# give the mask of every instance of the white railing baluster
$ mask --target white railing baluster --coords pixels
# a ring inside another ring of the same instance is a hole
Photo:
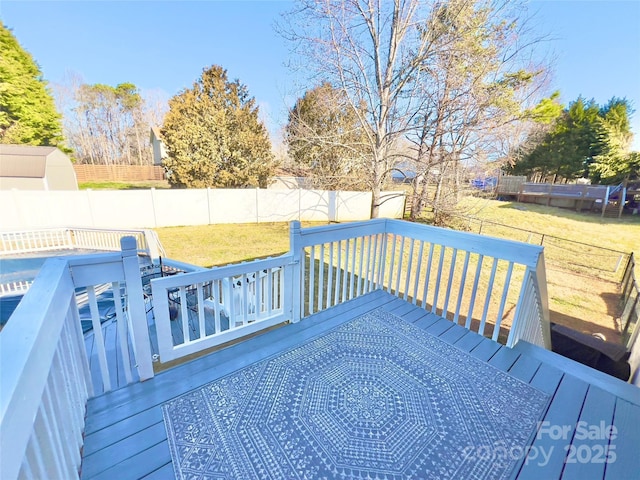
[[[367,249],[365,257],[366,261],[365,270],[365,274],[363,280],[362,289],[362,293],[366,293],[370,292],[371,276],[371,269],[370,271],[371,263],[371,255],[372,251],[371,246],[373,239],[371,235],[367,237]]]
[[[434,250],[434,244],[430,243],[428,258],[423,291],[422,302],[421,307],[426,310],[428,305],[428,296],[430,281],[432,267],[432,263]]]
[[[241,304],[242,320],[242,324],[245,325],[248,323],[249,319],[250,304],[249,303],[249,291],[248,293],[249,285],[249,278],[246,273],[242,275],[240,282],[241,282],[240,291],[241,289]]]
[[[350,239],[347,239],[345,242],[344,268],[342,278],[342,294],[341,298],[343,303],[347,298],[347,291],[349,270],[350,248]]]
[[[338,241],[337,244],[337,253],[336,274],[336,278],[334,290],[334,305],[340,304],[340,298],[339,294],[340,290],[341,271],[342,241]]]
[[[498,312],[497,314],[492,340],[497,341],[498,339],[500,327],[507,299],[513,268],[513,262],[509,262],[505,280],[503,288],[503,291]]]
[[[357,283],[356,287],[357,287],[355,292],[356,296],[361,296],[364,285],[363,270],[364,259],[365,245],[365,236],[360,237],[360,253],[358,265]]]
[[[214,333],[221,333],[220,311],[222,295],[221,297],[221,286],[219,280],[213,280],[211,286],[212,291],[211,293],[213,305],[214,327]]]
[[[198,323],[198,331],[196,334],[196,338],[202,338],[206,335],[205,314],[204,302],[203,283],[197,283],[196,288],[197,301]]]
[[[74,380],[79,378],[78,367],[74,360],[73,349],[73,345],[70,341],[71,334],[68,322],[65,322],[58,350],[60,357],[62,376],[61,385],[67,394],[67,399],[66,406],[69,407],[70,422],[73,428],[71,434],[74,439],[74,447],[76,447],[78,453],[82,443],[82,439],[83,419],[82,415],[83,402],[79,400],[84,396],[80,391],[80,383]]]
[[[73,436],[68,435],[74,430],[70,429],[68,431],[65,427],[71,423],[72,419],[68,408],[71,404],[65,383],[62,377],[62,367],[59,357],[59,346],[58,350],[54,356],[52,364],[51,379],[44,393],[48,398],[44,404],[50,407],[51,422],[55,425],[56,433],[56,438],[59,443],[59,449],[60,457],[63,468],[67,473],[67,478],[71,478],[75,473],[72,466],[81,462],[80,452],[73,444]]]
[[[352,243],[351,264],[349,270],[349,288],[348,299],[353,299],[354,288],[355,274],[356,269],[357,247],[357,237],[352,240],[348,240],[349,243]]]
[[[35,462],[30,462],[30,465],[36,466],[36,470],[34,478],[37,479],[43,479],[48,477],[49,473],[47,468],[45,464],[45,460],[43,455],[43,451],[39,440],[37,435],[32,435],[29,444],[31,452]],[[31,468],[31,469],[33,473],[33,468]]]
[[[392,235],[393,240],[391,246],[391,250],[390,259],[391,261],[389,269],[389,274],[387,290],[390,294],[392,291],[393,276],[395,272],[394,268],[395,258],[396,235]],[[384,283],[384,277],[383,280]]]
[[[479,327],[478,332],[483,336],[486,323],[489,308],[492,294],[493,286],[495,279],[497,268],[498,262],[498,258],[494,257],[489,281],[486,294],[482,317]]]
[[[458,293],[458,297],[455,311],[453,319],[453,323],[459,324],[459,316],[465,287],[468,268],[470,256],[470,252],[468,250],[465,254],[462,276],[460,281],[460,285]]]
[[[410,243],[408,263],[405,275],[405,282],[403,300],[407,300],[409,296],[409,287],[411,275],[414,263],[413,259],[414,245],[414,239],[410,238]]]
[[[405,236],[401,236],[400,245],[398,255],[398,264],[395,270],[396,275],[395,276],[396,280],[395,287],[395,295],[400,298],[401,294],[400,293],[400,283],[401,279],[404,253]]]
[[[334,264],[334,249],[335,247],[334,242],[329,242],[329,253],[328,274],[326,298],[326,308],[333,306],[332,299],[332,292]]]
[[[388,234],[384,233],[381,237],[381,246],[378,261],[380,266],[377,279],[376,285],[375,289],[384,289],[384,283],[386,264],[387,255],[388,247]]]
[[[180,309],[180,317],[181,327],[183,339],[183,343],[188,343],[190,340],[189,315],[188,310],[187,297],[186,286],[180,286],[179,289],[178,294]]]
[[[116,326],[118,335],[120,352],[123,360],[123,367],[127,383],[132,383],[131,362],[129,352],[129,337],[128,326],[124,314],[121,295],[121,288],[119,282],[113,282],[111,286],[113,294],[114,307],[116,315]]]
[[[475,305],[476,294],[478,290],[479,283],[482,267],[484,260],[484,255],[480,254],[478,258],[476,267],[476,271],[474,279],[467,317],[465,324],[465,328],[470,329],[472,324],[473,316],[473,312]]]
[[[270,290],[265,289],[265,285],[267,284],[267,277],[271,275],[270,270],[257,272],[260,274],[260,279],[256,285],[256,296],[257,300],[256,313],[256,320],[260,320],[264,315],[267,309],[267,302],[266,297],[268,292],[269,296],[271,294]]]
[[[102,379],[103,391],[107,392],[111,390],[111,381],[108,368],[106,352],[100,317],[96,298],[95,287],[92,285],[86,287],[89,303],[91,319],[95,340],[95,344],[97,347],[97,355]]]
[[[309,254],[309,272],[308,295],[308,310],[309,314],[314,314],[314,300],[315,294],[314,290],[315,284],[315,246],[311,246]]]
[[[378,288],[379,283],[378,279],[379,273],[381,267],[381,263],[379,260],[379,250],[381,250],[382,244],[382,237],[377,234],[373,236],[374,245],[373,245],[371,265],[371,275],[368,290],[370,292]]]
[[[453,287],[453,281],[456,264],[457,254],[458,249],[454,248],[452,254],[450,265],[448,281],[447,280],[445,299],[443,307],[443,312],[442,316],[446,318],[451,291]]]
[[[437,276],[435,284],[435,288],[433,302],[431,312],[436,314],[437,308],[437,304],[438,300],[442,274],[444,259],[446,247],[440,245],[440,256],[438,265]],[[443,311],[443,316],[447,314]]]
[[[416,272],[414,281],[414,285],[412,297],[412,304],[417,306],[418,289],[421,272],[422,261],[423,253],[424,241],[419,241],[419,248],[417,260]]]
[[[274,275],[279,275],[278,271],[274,272],[272,268],[267,270],[267,275],[266,280],[267,278],[266,309],[265,308],[267,317],[271,317],[272,314],[274,297],[276,290],[273,286],[273,281]]]
[[[45,454],[45,462],[49,475],[51,474],[50,469],[54,468],[56,477],[62,479],[68,477],[68,472],[65,472],[62,463],[63,456],[61,450],[59,431],[53,423],[49,413],[50,408],[48,392],[48,382],[43,393],[42,403],[39,410],[39,415],[43,427],[40,431],[45,438],[43,453]]]
[[[283,314],[285,305],[284,301],[285,295],[285,283],[284,270],[282,267],[278,267],[277,273],[278,285],[278,290],[279,294],[277,308],[278,313],[281,315]]]
[[[319,247],[319,269],[318,292],[318,309],[320,312],[323,308],[323,304],[324,296],[323,298],[324,290],[324,264],[325,266],[324,257],[324,248],[325,244],[321,244]]]

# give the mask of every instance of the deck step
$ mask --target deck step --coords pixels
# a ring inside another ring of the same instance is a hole
[[[551,351],[536,346],[521,340],[513,348],[513,350],[536,359],[542,362],[563,370],[564,372],[577,378],[588,382],[636,405],[640,406],[640,388],[570,359]]]

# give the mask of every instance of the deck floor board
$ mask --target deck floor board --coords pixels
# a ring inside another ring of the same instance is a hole
[[[82,479],[141,478],[158,479],[173,478],[173,469],[161,409],[163,403],[243,367],[304,343],[341,324],[377,308],[382,308],[402,317],[443,340],[552,395],[552,400],[544,418],[551,425],[574,425],[581,418],[595,423],[601,417],[609,423],[613,422],[632,439],[640,438],[640,406],[617,397],[567,373],[560,367],[551,366],[540,357],[515,349],[509,349],[412,304],[381,291],[375,291],[313,315],[298,323],[278,328],[165,371],[148,381],[134,384],[91,399],[88,403],[82,473]],[[534,462],[523,461],[516,478],[560,478],[564,471],[565,452],[560,444],[551,440],[548,435],[540,435],[533,440],[533,447],[554,447],[546,465],[541,467]],[[637,472],[640,466],[634,447],[625,444],[619,447],[618,464],[606,465],[607,478],[622,478],[625,472]],[[604,478],[605,466],[580,478]],[[567,469],[568,478],[575,478],[572,471]]]

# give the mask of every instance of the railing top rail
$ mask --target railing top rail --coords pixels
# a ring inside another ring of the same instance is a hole
[[[388,219],[373,219],[367,221],[340,223],[341,224],[325,225],[316,227],[300,228],[299,222],[292,222],[292,226],[299,238],[300,242],[299,246],[303,247],[331,241],[337,241],[360,236],[371,235],[385,232]]]
[[[13,315],[20,315],[24,318],[28,318],[29,322],[8,322],[0,336],[0,385],[0,434],[3,451],[2,455],[3,459],[23,457],[31,430],[23,427],[32,424],[40,403],[49,372],[48,368],[41,368],[51,364],[57,344],[53,339],[59,338],[71,297],[74,293],[74,285],[65,260],[54,258],[46,261],[38,276],[38,280],[17,307]],[[5,474],[7,466],[2,465],[2,470]]]
[[[131,233],[144,233],[144,229],[113,228],[85,227],[78,227],[68,226],[66,227],[44,227],[6,230],[0,229],[0,235],[9,234],[40,232],[63,231],[85,231],[108,232],[115,232],[120,233],[124,232]]]
[[[377,219],[364,222],[356,222],[326,226],[306,228],[299,228],[299,224],[293,226],[299,236],[299,242],[298,246],[302,247],[361,236],[383,233],[390,233],[403,235],[430,242],[462,250],[494,257],[531,267],[535,269],[543,247],[535,245],[488,236],[414,223],[402,220],[388,219]]]
[[[535,245],[488,236],[436,227],[399,220],[387,220],[387,233],[399,234],[462,250],[506,260],[535,269],[540,255],[543,251],[543,247]]]
[[[152,285],[168,289],[186,285],[211,281],[239,275],[259,270],[279,267],[287,264],[292,261],[293,257],[290,253],[281,256],[219,267],[213,267],[209,269],[204,269],[192,272],[188,272],[177,275],[155,278],[150,280]]]

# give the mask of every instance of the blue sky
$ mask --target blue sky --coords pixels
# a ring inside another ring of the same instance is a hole
[[[114,84],[132,82],[144,91],[161,91],[168,98],[191,85],[206,66],[217,64],[227,68],[230,78],[237,78],[247,86],[261,108],[263,118],[274,136],[286,121],[286,111],[302,92],[300,84],[285,65],[289,54],[287,43],[275,33],[273,26],[280,13],[292,7],[288,1],[143,1],[137,2],[55,1],[1,0],[0,17],[39,64],[46,79],[53,83],[62,81],[67,71],[80,74],[87,83]],[[632,128],[635,134],[634,148],[640,151],[640,0],[625,1],[531,1],[529,7],[538,13],[534,25],[552,38],[547,44],[555,53],[555,69],[551,89],[560,91],[565,104],[581,95],[602,104],[614,96],[628,98],[637,111],[632,118]]]

